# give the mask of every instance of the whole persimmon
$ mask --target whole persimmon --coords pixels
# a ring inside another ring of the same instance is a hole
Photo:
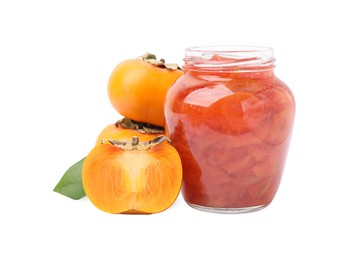
[[[109,140],[109,143],[97,146],[89,153],[84,162],[82,173],[83,186],[86,194],[90,201],[99,209],[107,213],[148,214],[162,212],[171,206],[176,199],[180,191],[182,180],[182,169],[181,160],[175,148],[165,140],[168,138],[162,135],[145,142],[140,142],[137,137],[133,137],[133,141],[121,141]]]
[[[164,128],[158,127],[153,126],[148,124],[137,122],[127,118],[119,119],[115,124],[110,124],[103,129],[98,136],[96,140],[96,145],[100,145],[108,141],[105,140],[114,140],[131,141],[133,136],[138,136],[141,141],[148,141],[152,139],[157,136],[164,134]]]
[[[118,113],[124,116],[140,122],[144,122],[158,126],[164,127],[165,123],[164,110],[164,104],[167,91],[179,77],[183,76],[183,71],[175,64],[166,64],[164,60],[157,61],[155,55],[150,54],[146,54],[136,59],[132,59],[126,60],[117,65],[111,74],[108,84],[108,95],[111,103]]]

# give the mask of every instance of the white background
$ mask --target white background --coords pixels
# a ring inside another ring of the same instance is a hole
[[[66,1],[33,1],[0,0],[0,111],[1,115],[0,172],[0,236],[1,240],[0,259],[277,259],[356,259],[357,224],[356,201],[357,197],[356,134],[357,42],[355,38],[357,19],[354,1],[274,1],[230,1],[226,0],[212,1],[154,1]],[[112,215],[99,211],[86,199],[74,201],[51,191],[70,165],[85,156],[92,147],[99,132],[108,124],[115,122],[119,116],[110,105],[106,90],[108,78],[113,68],[122,60],[136,57],[146,52],[152,52],[169,61],[182,63],[185,46],[244,44],[270,46],[275,50],[277,76],[287,83],[295,94],[297,110],[293,139],[281,186],[275,199],[269,207],[259,212],[240,215],[223,215],[200,212],[187,206],[181,196],[168,211],[152,215]]]

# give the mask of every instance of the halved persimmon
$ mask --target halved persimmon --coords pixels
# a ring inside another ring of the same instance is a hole
[[[140,142],[136,136],[131,142],[110,140],[102,145],[96,146],[88,155],[85,160],[82,171],[82,179],[85,192],[91,202],[98,208],[103,211],[110,213],[157,213],[165,210],[173,204],[177,197],[180,191],[182,180],[182,169],[181,160],[176,149],[167,142],[167,137],[163,136],[158,136],[150,141]]]
[[[134,120],[164,127],[165,118],[164,115],[164,104],[167,91],[179,77],[183,76],[183,71],[175,64],[166,64],[163,60],[157,61],[155,55],[150,54],[146,54],[137,59],[132,59],[126,60],[117,65],[111,74],[108,84],[108,95],[111,103],[118,113]]]

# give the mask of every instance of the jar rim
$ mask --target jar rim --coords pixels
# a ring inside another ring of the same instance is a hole
[[[213,45],[211,46],[199,46],[189,47],[185,49],[185,56],[184,60],[186,65],[191,69],[213,69],[217,70],[217,68],[226,70],[233,67],[237,67],[241,70],[248,70],[254,67],[254,70],[264,70],[273,68],[275,60],[273,54],[273,49],[269,47],[244,45]]]
[[[196,52],[201,53],[205,52],[212,53],[210,52],[219,53],[242,53],[252,52],[250,53],[262,52],[267,53],[273,55],[273,49],[270,47],[261,46],[249,45],[209,45],[207,46],[198,46],[188,47],[184,50],[187,52]]]

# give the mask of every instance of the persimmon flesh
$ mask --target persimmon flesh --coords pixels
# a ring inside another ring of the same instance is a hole
[[[85,192],[90,201],[98,208],[103,211],[110,213],[157,213],[165,210],[173,204],[177,197],[180,191],[182,180],[182,170],[181,161],[176,149],[167,142],[164,142],[145,148],[150,142],[139,143],[139,146],[132,145],[128,142],[125,142],[129,144],[126,148],[120,147],[111,143],[107,143],[95,147],[87,156],[84,163],[82,173],[82,179]]]

